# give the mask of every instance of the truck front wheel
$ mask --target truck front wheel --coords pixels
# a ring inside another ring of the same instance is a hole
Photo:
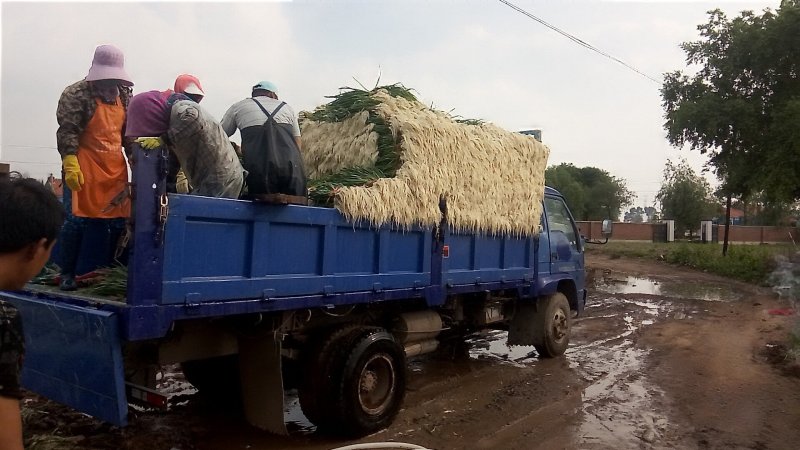
[[[571,317],[569,303],[564,294],[558,292],[550,296],[540,299],[534,321],[535,330],[538,335],[537,338],[538,343],[534,345],[540,356],[544,358],[549,358],[562,355],[566,350],[568,346],[571,327]]]

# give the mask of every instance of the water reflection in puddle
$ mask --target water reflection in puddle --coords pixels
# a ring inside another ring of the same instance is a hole
[[[742,294],[732,286],[717,284],[684,282],[671,280],[667,281],[658,281],[653,279],[630,276],[619,278],[601,277],[596,280],[596,290],[611,294],[633,294],[656,295],[687,299],[709,301],[736,301],[742,299]]]
[[[659,390],[647,380],[642,372],[648,351],[634,347],[632,341],[625,339],[620,344],[599,348],[595,347],[579,349],[570,356],[571,367],[578,367],[590,384],[583,392],[583,409],[584,417],[578,431],[579,440],[585,444],[600,443],[611,448],[635,448],[641,441],[652,442],[658,439],[668,424],[666,418],[654,413],[653,398],[662,394]]]
[[[295,389],[286,392],[284,404],[284,418],[288,430],[293,434],[311,434],[316,430],[316,426],[309,421],[302,412],[297,392]]]
[[[665,319],[686,319],[700,313],[696,303],[675,301],[667,296],[712,301],[727,301],[741,297],[730,289],[708,286],[684,294],[669,287],[672,283],[634,277],[625,277],[616,282],[605,280],[595,289],[590,290],[589,309],[573,322],[572,342],[566,353],[569,368],[587,383],[581,395],[580,420],[576,423],[574,435],[580,448],[628,448],[655,445],[669,426],[667,417],[658,413],[663,392],[649,380],[645,369],[649,352],[635,345],[636,335],[641,328],[653,325]],[[506,345],[507,332],[501,331],[487,331],[472,335],[468,340],[470,359],[518,366],[535,366],[540,363],[534,347]],[[634,294],[622,297],[612,294]]]
[[[186,380],[178,364],[163,367],[161,372],[157,376],[157,390],[167,396],[169,408],[182,407],[189,404],[198,392],[196,388]],[[296,388],[285,392],[284,407],[284,417],[288,431],[294,435],[305,435],[315,433],[316,427],[303,415]],[[153,408],[133,405],[137,411],[158,411]]]
[[[507,338],[507,332],[498,330],[489,330],[482,332],[476,333],[466,339],[465,341],[469,347],[469,354],[471,358],[496,360],[509,363],[515,365],[525,365],[536,360],[538,354],[533,346],[509,346],[506,344]]]

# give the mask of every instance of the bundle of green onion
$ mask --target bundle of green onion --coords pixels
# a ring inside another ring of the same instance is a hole
[[[96,270],[100,274],[96,281],[86,288],[86,292],[96,295],[124,299],[127,294],[127,286],[128,270],[126,266],[117,265],[109,268],[103,268]]]
[[[333,100],[317,108],[313,112],[301,114],[301,124],[304,128],[318,124],[331,123],[340,123],[361,113],[367,112],[364,125],[368,128],[368,133],[375,133],[377,137],[376,141],[377,153],[376,160],[342,168],[332,173],[317,174],[309,179],[308,185],[310,198],[315,204],[323,206],[333,206],[333,196],[337,188],[345,186],[359,186],[368,185],[379,178],[392,177],[400,166],[399,148],[396,144],[391,130],[385,120],[377,114],[376,108],[381,104],[372,95],[379,90],[384,90],[392,96],[417,101],[413,93],[399,83],[379,87],[369,90],[345,87],[340,94],[326,97]],[[304,132],[304,151],[315,146],[313,139],[308,141]]]

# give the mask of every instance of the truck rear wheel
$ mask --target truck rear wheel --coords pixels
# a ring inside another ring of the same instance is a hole
[[[539,335],[537,339],[538,343],[534,345],[540,356],[544,358],[549,358],[563,355],[568,346],[571,327],[571,317],[569,303],[565,295],[557,291],[557,293],[539,300],[537,311],[534,317],[534,326],[537,334]]]
[[[406,378],[405,355],[404,350],[395,340],[392,334],[383,329],[368,329],[355,332],[356,339],[352,340],[349,349],[345,354],[343,369],[336,394],[335,402],[338,413],[337,421],[341,431],[350,437],[358,437],[378,431],[388,426],[394,419],[399,411],[405,394]]]
[[[347,351],[347,345],[354,332],[364,328],[358,325],[349,325],[338,328],[319,340],[306,351],[302,361],[303,373],[298,390],[298,396],[302,412],[310,422],[321,428],[328,428],[333,419],[334,386],[337,382],[341,367],[335,367],[334,363],[343,359],[340,354]]]

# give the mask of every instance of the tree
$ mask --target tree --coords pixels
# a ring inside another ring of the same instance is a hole
[[[746,10],[730,21],[721,10],[709,11],[709,23],[698,26],[702,40],[682,44],[687,64],[699,66],[699,71],[689,76],[678,71],[667,73],[661,91],[666,121],[664,125],[670,142],[677,146],[687,145],[709,156],[708,164],[721,181],[727,202],[726,226],[729,218],[732,197],[744,198],[756,192],[762,192],[773,201],[789,201],[800,198],[800,141],[800,96],[800,0],[783,0],[778,11],[765,10],[761,16]],[[728,226],[726,227],[723,254],[727,251]]]
[[[675,231],[681,235],[688,230],[690,237],[694,229],[698,228],[701,220],[709,218],[715,211],[715,205],[712,199],[712,190],[708,182],[691,168],[684,159],[676,163],[668,160],[663,173],[663,181],[656,198],[661,204],[662,216],[666,219],[675,220]]]
[[[583,220],[586,215],[585,203],[586,201],[586,194],[584,186],[576,179],[576,172],[563,164],[560,166],[552,166],[546,169],[545,174],[545,184],[558,190],[565,198],[567,204],[576,220]]]
[[[576,220],[602,220],[606,218],[618,219],[623,208],[632,203],[633,193],[628,190],[624,181],[611,175],[606,171],[593,167],[587,167],[579,168],[567,163],[563,163],[557,166],[550,166],[545,173],[545,183],[561,192],[565,199]]]
[[[629,211],[625,213],[624,218],[624,222],[633,223],[643,223],[645,220],[645,210],[641,207],[631,207]]]
[[[745,225],[772,226],[784,226],[790,224],[791,218],[795,216],[798,204],[793,203],[769,200],[763,193],[755,193],[744,201],[740,201],[736,206],[745,213]]]
[[[648,223],[649,222],[654,222],[660,220],[660,213],[653,207],[649,206],[644,208]]]

